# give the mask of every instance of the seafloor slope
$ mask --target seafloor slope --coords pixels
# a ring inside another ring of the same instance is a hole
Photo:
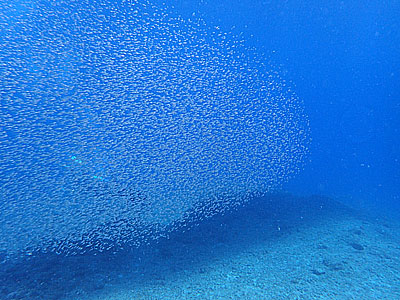
[[[47,254],[17,263],[2,263],[0,271],[0,299],[77,299],[81,300],[182,299],[338,299],[400,299],[400,224],[379,218],[362,215],[328,198],[318,197],[301,198],[290,196],[272,196],[268,198],[255,200],[239,211],[210,219],[189,231],[173,233],[168,240],[130,251],[114,253],[88,254],[82,256],[66,257]]]

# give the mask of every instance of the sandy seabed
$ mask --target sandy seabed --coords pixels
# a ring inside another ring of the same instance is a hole
[[[0,273],[0,299],[125,300],[150,299],[294,299],[302,300],[313,299],[400,299],[400,223],[359,213],[329,198],[316,196],[302,198],[288,195],[279,195],[255,200],[237,211],[210,219],[186,232],[173,232],[170,237],[148,246],[114,253],[90,254],[68,257],[47,254],[31,258],[23,262],[2,263]]]

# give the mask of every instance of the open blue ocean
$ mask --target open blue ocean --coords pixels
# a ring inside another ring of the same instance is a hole
[[[202,0],[181,1],[175,0],[0,0],[0,300],[165,300],[171,299],[294,300],[394,300],[400,298],[400,1],[350,1]]]

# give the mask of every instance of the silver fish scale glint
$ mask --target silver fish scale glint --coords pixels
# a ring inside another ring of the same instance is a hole
[[[149,242],[189,222],[194,223],[242,204],[252,196],[271,191],[294,175],[303,166],[309,142],[309,127],[301,102],[275,71],[270,69],[255,52],[248,49],[234,36],[207,25],[200,19],[187,20],[171,14],[166,8],[157,8],[144,1],[29,1],[0,5],[0,73],[0,177],[0,250],[11,254],[51,251],[73,253],[117,247],[127,243],[137,244]]]

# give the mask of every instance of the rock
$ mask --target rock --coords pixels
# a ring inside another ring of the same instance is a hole
[[[355,249],[360,251],[364,250],[364,247],[361,245],[357,243],[353,242],[349,243],[349,245]]]
[[[313,269],[311,270],[313,274],[320,276],[321,275],[325,274],[326,272],[321,269],[320,269],[316,268],[318,269]]]

